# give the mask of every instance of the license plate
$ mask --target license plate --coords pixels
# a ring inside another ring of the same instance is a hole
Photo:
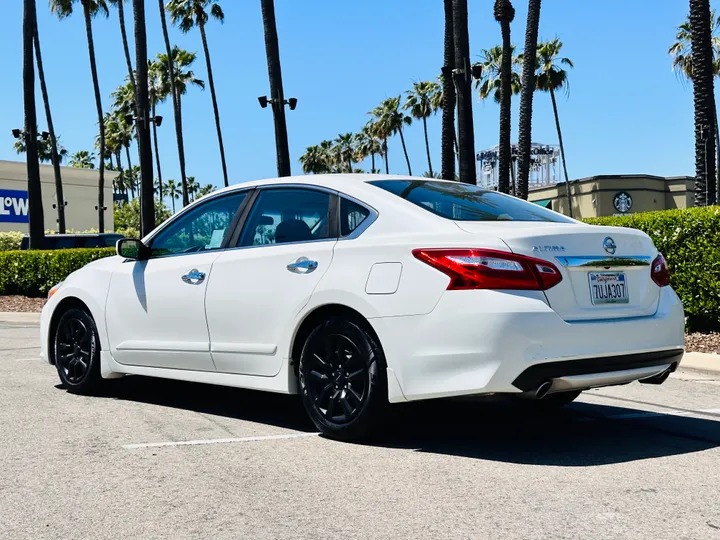
[[[591,301],[593,305],[606,304],[620,304],[629,302],[629,296],[625,272],[590,272],[589,278]]]

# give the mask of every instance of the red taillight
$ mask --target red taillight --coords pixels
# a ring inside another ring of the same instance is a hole
[[[559,271],[552,263],[543,260],[501,251],[482,249],[434,249],[413,249],[413,255],[418,259],[448,275],[451,279],[447,290],[480,289],[546,290],[556,285],[563,279]]]
[[[651,278],[659,287],[670,286],[670,272],[663,254],[659,254],[653,261],[651,269]]]

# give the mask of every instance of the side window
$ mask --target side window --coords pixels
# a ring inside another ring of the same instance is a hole
[[[266,189],[260,192],[245,223],[238,245],[247,246],[309,241],[329,238],[329,210],[330,196],[327,192],[298,188]]]
[[[226,232],[232,221],[235,214],[246,196],[246,192],[241,192],[216,198],[199,205],[172,222],[153,238],[151,245],[152,256],[159,256],[182,253],[202,252],[220,248]]]
[[[342,237],[347,236],[353,232],[369,215],[370,211],[365,207],[347,199],[341,197],[340,208],[340,233]]]

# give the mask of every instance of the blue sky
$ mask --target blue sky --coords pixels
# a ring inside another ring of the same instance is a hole
[[[690,175],[694,173],[692,85],[681,83],[672,71],[667,51],[688,9],[686,0],[607,0],[600,2],[565,0],[544,0],[540,23],[541,40],[558,36],[564,43],[563,53],[574,61],[568,98],[560,97],[559,106],[570,178],[613,173],[645,173],[661,175]],[[434,79],[442,64],[443,13],[442,0],[387,1],[275,0],[285,94],[299,98],[298,108],[287,113],[293,174],[302,174],[298,158],[306,147],[345,132],[359,130],[368,119],[367,112],[385,98],[406,91],[414,81]],[[223,0],[226,24],[208,23],[208,31],[231,184],[276,175],[274,139],[270,109],[260,109],[256,98],[269,92],[259,1]],[[70,152],[92,148],[97,128],[84,25],[80,8],[69,20],[57,21],[50,13],[45,0],[37,0],[40,35],[56,130]],[[21,43],[22,1],[7,1],[0,22],[0,41],[5,79],[0,88],[0,159],[17,160],[10,129],[23,126]],[[183,102],[187,171],[202,183],[223,183],[209,91],[191,89]],[[110,104],[110,93],[126,76],[116,11],[111,11],[110,19],[96,18],[94,28],[101,90],[106,111]],[[470,42],[472,58],[501,41],[500,28],[492,16],[492,0],[469,0]],[[481,103],[474,97],[475,146],[478,150],[497,144],[499,109],[491,100]],[[179,178],[170,101],[158,108],[167,120],[160,129],[160,148],[164,178]],[[549,95],[535,94],[533,140],[543,143],[557,142]],[[427,170],[421,122],[407,129],[406,138],[415,175]],[[172,28],[170,41],[199,54],[195,67],[196,77],[207,80],[199,32],[184,35]],[[146,0],[149,55],[164,50],[156,0]],[[516,18],[511,28],[513,42],[523,47],[527,2],[515,0]],[[434,168],[439,169],[440,115],[428,121]],[[398,137],[390,142],[390,172],[407,173]],[[46,127],[38,87],[39,128]],[[513,141],[517,136],[517,99],[513,108]],[[132,39],[131,7],[128,3],[128,33]]]

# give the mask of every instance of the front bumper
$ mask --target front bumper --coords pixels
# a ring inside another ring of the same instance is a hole
[[[447,291],[432,312],[424,316],[392,317],[371,319],[385,352],[390,376],[398,381],[397,392],[391,383],[390,400],[397,401],[492,393],[518,393],[531,390],[544,381],[558,379],[551,391],[560,391],[584,385],[590,387],[624,383],[653,376],[679,364],[684,348],[684,315],[682,305],[672,288],[661,288],[658,309],[653,316],[641,318],[572,322],[563,321],[545,302],[541,292]]]

